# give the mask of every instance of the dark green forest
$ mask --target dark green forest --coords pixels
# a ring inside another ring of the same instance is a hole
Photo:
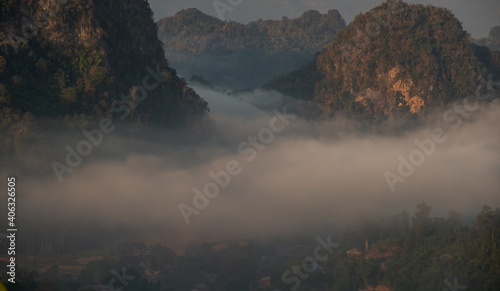
[[[493,209],[485,204],[473,224],[466,225],[459,211],[449,210],[447,217],[434,217],[430,215],[432,207],[423,202],[418,204],[413,215],[406,212],[384,217],[360,217],[346,227],[339,242],[330,255],[325,250],[321,255],[327,254],[328,258],[307,271],[303,265],[304,258],[311,257],[319,242],[313,237],[299,236],[287,238],[259,239],[213,243],[190,244],[180,256],[166,246],[124,242],[117,245],[101,260],[89,262],[77,277],[64,272],[63,259],[60,265],[54,264],[43,272],[25,269],[19,272],[19,283],[9,290],[75,290],[83,286],[108,285],[113,278],[113,270],[131,277],[123,290],[203,290],[289,290],[295,283],[285,282],[282,278],[287,270],[293,270],[293,266],[302,266],[302,273],[308,277],[300,280],[298,290],[376,290],[447,290],[447,282],[454,286],[455,282],[467,288],[458,290],[498,290],[500,286],[500,251],[498,247],[500,222],[500,208]],[[324,235],[324,241],[330,241],[329,235]],[[289,273],[285,278],[299,277]]]

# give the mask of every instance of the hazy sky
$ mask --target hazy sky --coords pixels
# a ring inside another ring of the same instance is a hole
[[[338,9],[347,22],[351,22],[355,15],[361,12],[365,12],[383,2],[382,0],[269,0],[218,0],[224,3],[242,3],[239,5],[235,6],[233,10],[224,14],[225,20],[234,20],[242,22],[246,22],[259,19],[281,18],[283,16],[296,17],[306,10],[313,9],[325,12],[330,9]],[[487,36],[491,27],[500,25],[500,1],[496,0],[480,0],[476,1],[454,0],[410,0],[405,2],[428,4],[449,8],[463,22],[465,29],[471,33],[473,37],[478,38]],[[182,9],[187,8],[195,7],[207,14],[218,16],[214,7],[214,0],[149,0],[157,20],[163,17],[170,16]]]

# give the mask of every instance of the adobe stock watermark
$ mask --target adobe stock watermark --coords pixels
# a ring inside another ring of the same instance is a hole
[[[281,279],[284,284],[294,284],[290,288],[291,291],[295,291],[299,288],[302,281],[306,280],[310,277],[309,273],[310,274],[314,273],[319,267],[319,262],[325,262],[334,252],[341,244],[331,242],[331,237],[330,235],[326,237],[326,241],[319,237],[315,240],[319,243],[314,250],[313,255],[308,257],[304,258],[300,266],[296,265],[291,266],[290,269],[284,272]],[[282,291],[279,289],[274,289],[274,291]]]
[[[453,291],[466,290],[468,286],[463,285],[459,285],[458,282],[457,277],[455,277],[454,280],[453,285],[449,282],[447,278],[445,278],[444,282],[447,287],[446,289],[446,287],[441,291]]]
[[[373,38],[377,37],[381,33],[381,29],[386,26],[390,23],[393,16],[401,12],[402,9],[397,0],[387,0],[388,7],[387,9],[379,10],[374,12],[370,12],[367,14],[374,18],[374,20],[367,22],[363,30],[357,27],[355,28],[355,32],[352,44],[343,43],[339,46],[343,57],[347,62],[351,62],[350,54],[358,52],[366,47],[370,43]]]
[[[450,124],[448,131],[439,126],[433,130],[431,136],[423,140],[415,139],[414,142],[417,149],[413,150],[406,159],[403,155],[399,155],[398,159],[400,163],[397,169],[397,173],[390,171],[385,171],[384,176],[391,191],[395,192],[395,185],[406,181],[416,170],[416,168],[424,164],[426,157],[429,157],[435,153],[437,145],[444,143],[448,138],[447,134],[450,129],[457,130],[463,125],[464,120],[470,118],[472,114],[480,108],[480,101],[489,99],[497,94],[496,88],[500,87],[500,82],[493,82],[491,73],[487,81],[483,78],[479,77],[479,84],[475,91],[475,96],[469,96],[463,100],[462,105],[456,104],[450,109],[443,113],[442,118],[445,123]],[[482,91],[487,93],[481,93]]]
[[[234,10],[234,8],[238,7],[245,0],[225,0],[228,3],[223,2],[224,0],[214,0],[213,5],[216,12],[219,18],[224,21],[225,20],[224,15],[226,12],[230,12]]]
[[[220,193],[221,189],[225,189],[230,183],[232,177],[239,175],[244,170],[237,160],[231,160],[226,163],[226,168],[216,173],[212,171],[208,173],[212,180],[203,186],[201,191],[195,187],[191,190],[195,193],[192,199],[192,206],[182,203],[177,206],[187,226],[191,223],[191,216],[200,214],[201,210],[205,209],[209,204],[211,199],[216,198]],[[249,163],[255,160],[259,152],[263,151],[275,138],[275,134],[283,131],[290,122],[290,120],[294,120],[297,116],[292,114],[288,114],[285,106],[280,113],[277,109],[273,109],[274,116],[269,120],[269,126],[261,129],[256,136],[248,136],[247,140],[240,143],[237,149],[239,154],[247,156],[245,160]]]
[[[85,138],[78,142],[74,148],[69,145],[66,146],[66,153],[65,164],[55,161],[51,163],[54,172],[60,183],[64,182],[63,175],[72,173],[74,168],[78,167],[82,162],[84,157],[89,157],[95,148],[99,147],[102,143],[105,135],[111,134],[116,128],[111,119],[105,117],[99,121],[98,127],[90,130],[82,130],[81,133]],[[149,92],[155,90],[162,82],[162,74],[159,63],[154,71],[150,66],[145,68],[148,74],[143,79],[142,86],[138,86],[127,95],[122,94],[120,99],[113,101],[111,105],[112,112],[117,114],[122,113],[118,118],[124,121],[137,106],[147,98]]]
[[[114,268],[111,272],[112,273],[114,277],[110,280],[107,286],[112,291],[121,291],[126,287],[128,286],[128,281],[131,281],[135,279],[135,276],[129,275],[126,274],[126,271],[124,267],[122,270],[121,276]],[[115,288],[116,283],[120,283],[122,285],[118,288]]]

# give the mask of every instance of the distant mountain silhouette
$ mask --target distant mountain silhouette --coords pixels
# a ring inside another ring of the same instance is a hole
[[[499,51],[500,51],[500,26],[498,26],[491,28],[491,29],[488,37],[477,40],[476,43],[480,45],[486,46],[492,50]]]
[[[181,11],[174,16],[162,19],[158,23],[160,40],[165,44],[166,55],[171,65],[188,79],[193,75],[199,75],[216,85],[244,88],[259,86],[267,82],[274,76],[289,72],[299,67],[330,43],[336,33],[345,27],[345,22],[338,11],[334,10],[330,11],[324,15],[316,11],[307,11],[301,17],[293,19],[284,18],[280,20],[261,20],[245,24],[234,22],[226,22],[214,17],[206,15],[196,9],[187,9]]]

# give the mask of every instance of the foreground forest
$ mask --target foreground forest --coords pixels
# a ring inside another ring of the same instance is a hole
[[[455,290],[498,290],[500,286],[500,251],[498,247],[500,220],[500,208],[493,209],[485,204],[472,225],[467,225],[458,211],[450,210],[447,217],[431,217],[431,206],[421,202],[412,216],[405,211],[399,214],[383,217],[362,217],[347,226],[337,242],[335,235],[326,233],[317,237],[298,236],[286,238],[272,238],[196,244],[189,245],[180,256],[166,246],[126,242],[116,245],[103,259],[92,261],[81,267],[81,273],[71,275],[68,267],[77,257],[77,253],[59,254],[58,262],[42,269],[36,261],[43,262],[42,256],[35,261],[30,256],[23,259],[39,269],[23,268],[16,285],[9,290],[75,290],[83,286],[88,286],[78,290],[96,290],[96,286],[106,287],[109,283],[126,291],[167,290],[341,290],[445,290],[454,286]],[[116,272],[126,281],[127,285],[120,285],[116,279]],[[316,252],[318,246],[322,246],[322,251]]]

